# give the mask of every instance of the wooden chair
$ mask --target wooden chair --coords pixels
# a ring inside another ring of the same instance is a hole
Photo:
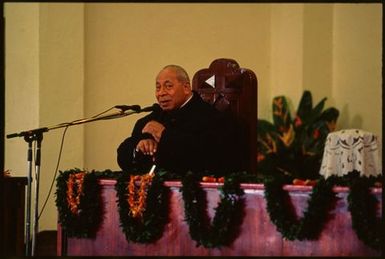
[[[257,79],[255,73],[249,69],[241,68],[235,60],[222,58],[213,61],[208,68],[202,69],[196,72],[192,80],[192,89],[196,92],[207,102],[213,105],[219,110],[223,112],[229,112],[236,116],[242,126],[242,130],[246,140],[245,146],[248,151],[247,166],[249,172],[256,173],[257,159],[257,153],[256,149],[257,139]]]

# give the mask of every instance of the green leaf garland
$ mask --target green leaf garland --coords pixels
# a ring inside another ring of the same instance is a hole
[[[357,177],[350,183],[350,191],[348,197],[348,207],[351,213],[352,219],[352,226],[356,233],[359,239],[372,248],[378,250],[383,250],[384,223],[377,215],[377,207],[378,201],[375,196],[371,193],[369,188],[371,184],[369,178],[363,177]]]
[[[326,180],[321,177],[314,186],[308,201],[308,206],[302,218],[298,219],[293,210],[289,195],[282,187],[291,178],[276,174],[264,178],[266,205],[271,220],[276,226],[278,231],[288,240],[316,240],[328,219],[328,212],[334,204],[335,195],[332,189],[335,184],[351,187],[348,197],[348,207],[352,217],[352,226],[360,240],[377,251],[382,249],[384,224],[381,218],[376,215],[378,202],[369,189],[377,181],[382,181],[382,178],[370,178],[360,177],[356,172],[343,177],[330,177]],[[117,179],[116,186],[121,226],[128,240],[141,243],[152,243],[161,237],[168,221],[169,201],[169,189],[164,186],[164,179],[170,174],[164,171],[159,173],[154,177],[148,192],[146,209],[141,220],[136,219],[129,216],[129,206],[127,202],[127,183],[130,176],[126,173],[107,170],[100,172],[94,171],[84,173],[83,190],[78,207],[79,214],[72,214],[67,201],[67,183],[70,175],[84,171],[77,168],[61,172],[57,179],[56,204],[59,216],[59,222],[69,237],[90,238],[95,236],[96,232],[102,221],[102,208],[98,179],[107,178]],[[230,245],[238,235],[244,216],[244,207],[243,192],[240,188],[240,182],[257,182],[261,180],[246,174],[233,174],[225,178],[225,184],[219,189],[221,193],[221,199],[212,222],[207,215],[207,203],[205,191],[200,187],[199,174],[195,175],[189,171],[182,179],[182,186],[181,190],[185,208],[185,218],[188,223],[191,238],[197,242],[197,246],[202,245],[207,248],[226,246]]]
[[[101,204],[99,195],[100,193],[96,174],[92,173],[85,173],[83,185],[83,195],[80,196],[79,210],[79,214],[73,214],[71,211],[67,201],[67,183],[70,175],[83,171],[79,169],[73,169],[63,172],[61,172],[57,179],[56,205],[58,209],[59,218],[59,222],[69,237],[79,237],[88,238],[94,236],[98,227],[101,222],[102,216],[100,212],[101,210]]]
[[[302,218],[298,219],[292,209],[288,192],[283,189],[285,182],[283,177],[277,177],[273,178],[266,178],[265,183],[265,195],[268,212],[271,220],[276,226],[278,231],[288,240],[306,240],[304,239],[312,240],[317,239],[325,224],[328,218],[328,213],[332,204],[334,203],[335,195],[332,190],[333,185],[331,181],[327,181],[322,178],[319,179],[316,186],[314,186],[308,202],[308,206]]]
[[[181,188],[184,204],[185,218],[189,225],[189,230],[191,238],[197,242],[197,246],[202,245],[207,248],[226,246],[230,245],[239,233],[239,228],[242,223],[244,215],[244,202],[242,198],[243,192],[240,188],[240,184],[236,177],[229,176],[225,178],[224,186],[220,189],[221,193],[221,198],[211,225],[209,217],[207,214],[207,203],[205,191],[200,186],[198,175],[194,175],[192,172],[188,172],[182,179],[182,188]]]
[[[158,173],[153,178],[147,194],[147,201],[146,208],[141,218],[135,218],[130,215],[130,209],[127,201],[128,193],[127,187],[130,175],[126,173],[121,175],[117,180],[116,186],[120,219],[121,226],[127,240],[140,243],[151,243],[159,239],[162,235],[164,231],[164,228],[168,221],[169,209],[169,189],[163,185],[164,181],[162,174]]]

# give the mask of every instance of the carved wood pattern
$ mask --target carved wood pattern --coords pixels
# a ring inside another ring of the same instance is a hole
[[[197,71],[193,78],[192,83],[193,90],[197,92],[205,101],[211,104],[219,110],[223,112],[229,112],[236,116],[243,126],[249,147],[248,167],[250,172],[256,173],[256,135],[257,111],[257,78],[254,72],[248,69],[240,68],[239,64],[234,59],[222,59],[215,59],[208,68]],[[214,76],[215,80],[215,88],[206,81]]]

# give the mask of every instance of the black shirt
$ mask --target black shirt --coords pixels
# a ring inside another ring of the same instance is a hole
[[[123,141],[118,148],[117,153],[118,153],[117,160],[120,167],[125,171],[140,171],[147,172],[154,163],[151,156],[145,155],[140,152],[134,151],[137,144],[141,139],[152,138],[150,134],[143,134],[142,130],[146,123],[152,120],[162,123],[165,127],[155,155],[155,163],[158,169],[162,169],[178,174],[185,174],[188,170],[195,171],[209,171],[213,174],[218,175],[222,175],[232,172],[241,171],[245,169],[243,157],[246,157],[240,139],[240,133],[237,121],[228,114],[219,111],[201,99],[195,92],[190,101],[180,108],[173,111],[163,111],[160,107],[141,119],[139,119],[135,125],[131,136]]]

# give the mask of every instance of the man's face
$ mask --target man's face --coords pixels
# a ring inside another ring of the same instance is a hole
[[[177,78],[176,72],[171,69],[163,69],[158,75],[156,79],[156,90],[155,95],[161,108],[166,111],[174,110],[178,108],[187,100],[191,93],[190,83],[186,82],[180,82]]]

